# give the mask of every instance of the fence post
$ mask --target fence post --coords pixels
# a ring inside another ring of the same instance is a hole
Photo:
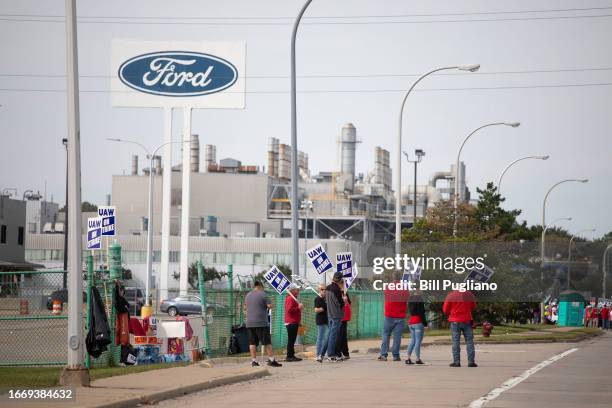
[[[198,285],[200,297],[201,304],[202,326],[203,348],[207,359],[210,357],[209,342],[208,329],[207,325],[206,302],[206,293],[205,288],[203,267],[201,262],[197,261],[196,265],[198,274]]]
[[[90,308],[92,299],[91,298],[91,290],[93,286],[94,273],[93,272],[93,257],[90,252],[87,257],[87,284],[86,297],[87,301],[86,305],[87,309],[86,316],[86,333],[88,333],[90,328],[91,321]],[[88,370],[90,368],[91,360],[88,352],[86,355],[85,365]]]
[[[234,319],[235,315],[234,293],[233,292],[233,264],[229,264],[228,267],[228,282],[229,296],[230,318],[230,327],[233,327],[235,323]]]
[[[108,263],[109,265],[109,275],[111,287],[111,302],[110,306],[111,308],[110,325],[111,337],[110,352],[111,366],[117,364],[119,360],[118,350],[121,350],[116,347],[115,331],[116,321],[116,312],[114,306],[115,301],[114,296],[114,288],[117,280],[121,278],[122,265],[121,258],[121,246],[116,242],[114,242],[109,249],[110,258]]]

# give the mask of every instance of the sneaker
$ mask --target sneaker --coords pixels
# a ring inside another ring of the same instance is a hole
[[[409,365],[413,365],[414,364],[409,357],[405,362],[405,364]]]
[[[393,361],[401,361],[401,358],[398,356],[394,356],[393,359]]]
[[[316,362],[322,363],[323,362],[323,358],[322,356],[318,356],[316,359]]]
[[[333,363],[339,362],[340,361],[336,358],[338,357],[329,357],[328,356],[327,361]]]
[[[421,359],[417,359],[415,362],[415,364],[420,365],[424,365],[424,363]]]
[[[461,367],[461,364],[458,362],[452,362],[454,363],[450,363],[449,366],[452,367]]]
[[[348,356],[344,356],[343,359],[345,360],[349,360],[350,358],[350,356],[346,355]]]
[[[256,361],[252,361],[251,366],[254,367],[258,367],[261,365]]]
[[[470,362],[469,364],[468,362],[468,367],[478,367],[478,365],[474,362]]]
[[[344,357],[340,356],[336,358],[337,362],[342,362],[344,361]]]
[[[378,357],[378,361],[387,361],[387,357],[386,356],[382,356],[382,355]]]
[[[302,361],[302,359],[294,356],[291,356],[287,357],[285,361],[288,362],[297,362]]]
[[[283,365],[275,360],[268,360],[267,363],[268,366],[275,367],[280,367]]]

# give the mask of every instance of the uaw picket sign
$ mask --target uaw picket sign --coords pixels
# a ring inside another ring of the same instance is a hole
[[[352,252],[340,252],[336,254],[336,271],[342,273],[345,278],[352,276],[353,261],[352,260]]]
[[[290,282],[275,264],[264,276],[267,282],[276,290],[278,294],[282,294],[289,286]]]
[[[494,272],[492,269],[485,265],[482,269],[474,268],[467,272],[464,282],[469,280],[478,282],[485,283],[489,282]]]
[[[357,277],[358,273],[358,268],[356,264],[352,266],[352,270],[350,276],[345,276],[344,281],[344,285],[346,290],[348,290],[354,281]]]
[[[419,266],[415,266],[415,265],[412,261],[408,261],[405,265],[404,271],[401,279],[402,281],[411,282],[417,282],[421,279],[422,270]]]
[[[318,245],[308,250],[306,254],[308,258],[319,275],[324,273],[332,269],[333,267],[332,263],[321,244]]]
[[[115,236],[116,216],[116,207],[112,206],[99,206],[98,209],[98,216],[102,219],[101,232],[102,236]]]
[[[240,41],[222,42],[191,41],[187,42],[123,40],[114,40],[112,44],[111,83],[112,106],[215,108],[245,108],[245,43]]]
[[[88,218],[87,227],[87,250],[101,249],[102,223],[102,217],[95,217],[93,218]]]

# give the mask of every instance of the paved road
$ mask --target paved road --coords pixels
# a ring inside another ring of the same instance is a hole
[[[428,366],[407,366],[402,362],[378,362],[373,354],[361,355],[355,354],[351,360],[341,363],[318,364],[312,361],[285,364],[282,368],[270,369],[273,375],[255,381],[223,387],[160,403],[159,407],[178,407],[185,408],[207,406],[216,407],[308,407],[332,404],[339,407],[394,407],[398,406],[431,407],[463,407],[468,406],[512,378],[548,359],[573,348],[578,350],[552,363],[484,405],[488,407],[508,408],[513,407],[609,407],[612,400],[612,335],[606,335],[597,339],[575,344],[545,344],[487,345],[477,346],[477,360],[480,368],[449,368],[450,346],[433,346],[423,349],[423,357]]]

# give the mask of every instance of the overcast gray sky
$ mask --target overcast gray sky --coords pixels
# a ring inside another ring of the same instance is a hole
[[[612,1],[454,1],[412,2],[396,0],[314,0],[300,29],[298,43],[298,75],[311,77],[298,79],[298,114],[299,148],[309,153],[311,172],[335,169],[335,138],[344,122],[354,122],[360,143],[357,153],[357,171],[366,172],[373,167],[374,145],[391,150],[393,167],[401,89],[407,89],[418,74],[439,66],[480,62],[481,72],[430,76],[408,100],[404,118],[404,150],[424,149],[428,154],[419,168],[419,184],[424,184],[433,172],[448,170],[462,139],[477,126],[494,121],[521,121],[521,128],[490,128],[474,137],[463,150],[470,190],[496,179],[504,166],[518,157],[533,154],[551,154],[550,161],[526,161],[514,167],[503,179],[507,208],[521,208],[528,223],[540,223],[543,194],[552,184],[564,178],[589,177],[590,184],[569,183],[557,188],[548,201],[547,219],[571,216],[570,231],[597,227],[596,237],[612,229],[612,113]],[[162,142],[162,110],[111,107],[109,89],[110,48],[112,38],[159,40],[245,40],[247,44],[247,92],[245,110],[194,110],[193,129],[203,143],[217,144],[217,158],[233,157],[249,164],[265,165],[267,137],[273,136],[290,143],[289,60],[291,23],[303,0],[250,1],[78,1],[77,1],[81,98],[82,174],[83,199],[100,203],[111,189],[111,175],[129,171],[132,148],[106,142],[105,137],[133,137],[152,147]],[[66,131],[64,0],[0,0],[0,133],[1,141],[0,188],[45,190],[63,205],[65,152],[60,142]],[[175,113],[175,136],[179,135],[182,115]],[[412,175],[404,165],[403,180],[412,180]]]

